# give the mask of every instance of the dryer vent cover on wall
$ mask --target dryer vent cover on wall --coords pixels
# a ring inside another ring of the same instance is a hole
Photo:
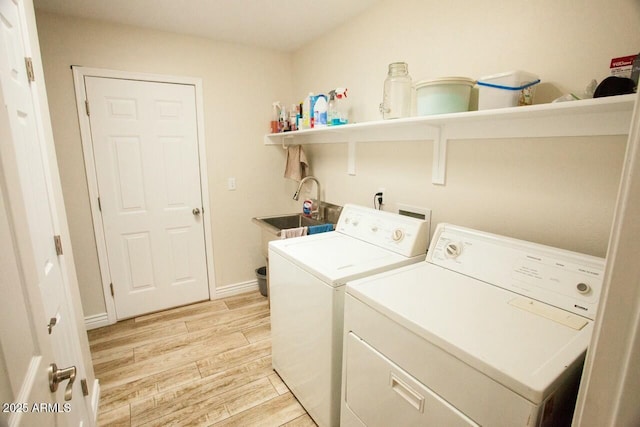
[[[430,242],[431,232],[430,228],[431,224],[431,210],[427,208],[418,207],[410,205],[398,204],[397,206],[398,210],[398,214],[410,217],[427,221],[429,224],[428,228],[429,230],[429,240],[427,243],[427,247]]]

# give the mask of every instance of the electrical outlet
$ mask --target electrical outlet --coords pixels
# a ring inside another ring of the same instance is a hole
[[[375,194],[374,195],[374,208],[381,209],[384,204],[384,193],[385,189],[380,187],[379,187]]]

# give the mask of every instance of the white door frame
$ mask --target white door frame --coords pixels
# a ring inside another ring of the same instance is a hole
[[[640,419],[640,409],[637,402],[640,389],[640,291],[638,287],[640,272],[637,257],[640,250],[638,218],[640,214],[640,138],[640,93],[637,94],[631,125],[622,175],[610,238],[603,286],[593,334],[587,354],[574,417],[573,425],[585,427],[611,425],[629,426],[636,425]]]
[[[98,204],[99,193],[89,117],[86,113],[86,93],[84,81],[85,77],[98,77],[166,83],[193,85],[195,89],[198,144],[200,175],[200,186],[202,194],[204,235],[209,293],[210,299],[215,299],[215,282],[211,222],[211,213],[208,186],[205,141],[203,95],[201,78],[161,75],[72,66],[76,100],[89,194],[93,226],[96,243],[108,323],[113,325],[117,320],[114,300],[110,294],[110,286],[111,282],[104,230],[102,224],[102,219]]]

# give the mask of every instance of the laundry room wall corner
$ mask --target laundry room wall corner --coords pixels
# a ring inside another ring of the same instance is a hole
[[[74,65],[132,72],[196,77],[202,79],[204,96],[204,123],[206,134],[206,159],[208,178],[213,255],[216,287],[227,289],[232,285],[242,286],[255,278],[255,268],[265,264],[260,252],[259,230],[250,222],[253,216],[278,213],[295,207],[290,196],[295,189],[281,177],[285,154],[262,144],[263,136],[267,129],[270,110],[265,107],[275,100],[288,100],[290,92],[290,56],[284,53],[194,37],[36,11],[55,140],[72,241],[74,246],[83,308],[88,320],[92,320],[106,311],[102,285],[83,160],[83,155],[70,66]],[[232,192],[226,187],[229,176],[236,179],[237,187]],[[250,98],[253,102],[233,102]],[[260,69],[259,77],[253,71]]]

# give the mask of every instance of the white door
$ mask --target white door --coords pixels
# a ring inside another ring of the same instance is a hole
[[[40,403],[57,402],[52,420],[59,425],[93,425],[89,402],[83,395],[80,382],[86,377],[80,347],[80,343],[63,273],[61,256],[54,242],[56,228],[45,142],[41,132],[42,122],[34,106],[34,99],[25,64],[27,32],[22,20],[25,12],[22,3],[17,0],[0,0],[0,89],[2,104],[2,144],[0,148],[3,226],[7,240],[3,240],[3,253],[8,257],[4,266],[10,275],[18,273],[19,281],[11,280],[2,274],[3,288],[10,296],[3,292],[1,311],[20,317],[27,317],[28,322],[18,320],[2,323],[2,348],[7,370],[11,378],[12,394],[13,399],[28,399],[30,395],[48,397]],[[60,368],[68,368],[67,373],[78,381],[64,380],[55,395],[49,392],[47,369],[53,362]],[[11,327],[24,333],[25,347],[21,348],[21,340],[12,335]],[[32,406],[37,400],[22,408],[31,413],[41,408]],[[26,401],[17,400],[18,405]],[[28,361],[27,370],[23,365]]]
[[[33,327],[34,319],[41,324],[45,323],[44,315],[30,299],[25,291],[27,287],[23,278],[17,253],[19,249],[14,244],[14,239],[19,238],[13,232],[3,194],[0,187],[0,250],[2,254],[0,258],[0,295],[0,325],[0,386],[0,401],[2,408],[0,415],[0,425],[32,425],[51,426],[56,425],[55,412],[34,413],[32,405],[38,403],[52,404],[56,402],[48,387],[47,380],[48,361],[53,360],[53,354],[46,338]]]
[[[202,211],[195,92],[195,86],[176,84],[86,76],[84,81],[89,108],[89,117],[103,226],[117,317],[119,319],[208,299],[209,292]]]

